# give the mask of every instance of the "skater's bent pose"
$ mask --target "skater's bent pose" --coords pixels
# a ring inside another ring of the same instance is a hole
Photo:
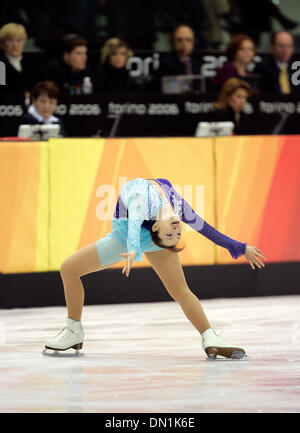
[[[186,316],[199,332],[202,338],[202,347],[209,358],[214,358],[218,355],[229,358],[241,358],[245,356],[245,350],[227,343],[217,336],[210,324],[197,297],[192,293],[187,284],[180,261],[178,253],[182,249],[177,246],[181,236],[182,222],[184,222],[216,244],[228,249],[232,257],[236,259],[242,255],[246,257],[252,268],[266,266],[261,259],[265,259],[262,252],[256,248],[236,241],[224,235],[205,222],[175,190],[169,180],[160,178],[154,179],[135,178],[124,184],[119,195],[112,221],[112,231],[103,238],[81,249],[65,259],[60,268],[68,314],[66,326],[54,337],[46,341],[45,348],[54,350],[81,349],[84,339],[84,335],[81,318],[84,301],[84,290],[80,277],[86,274],[107,268],[121,260],[126,260],[122,273],[128,277],[134,261],[142,261],[143,252],[172,298],[178,302]]]

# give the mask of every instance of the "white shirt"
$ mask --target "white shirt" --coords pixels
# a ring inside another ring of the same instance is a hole
[[[287,62],[280,62],[276,60],[276,63],[279,69],[281,69],[281,67],[282,67],[284,66],[287,70],[288,64]]]
[[[18,57],[11,56],[6,53],[5,54],[9,62],[18,72],[22,72],[22,68],[21,61],[23,56],[22,55]]]
[[[37,111],[33,104],[31,104],[28,109],[28,113],[32,115],[34,118],[38,120],[38,122],[42,122],[44,124],[49,124],[58,123],[59,121],[59,119],[57,117],[52,115],[50,116],[46,119],[41,116]]]

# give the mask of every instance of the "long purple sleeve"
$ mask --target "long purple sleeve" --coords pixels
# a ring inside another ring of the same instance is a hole
[[[175,212],[179,215],[181,220],[190,226],[199,233],[206,237],[218,245],[227,248],[233,258],[236,259],[241,255],[245,254],[247,243],[241,243],[223,234],[210,225],[197,214],[192,208],[175,190],[172,185],[167,179],[160,178],[156,179],[165,192]]]

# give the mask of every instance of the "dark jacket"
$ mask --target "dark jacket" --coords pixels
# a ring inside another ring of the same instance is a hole
[[[231,78],[237,78],[244,79],[248,76],[246,74],[246,77],[242,76],[240,76],[237,69],[233,63],[231,62],[225,62],[222,67],[218,70],[215,76],[210,80],[211,88],[210,90],[219,92],[227,80]],[[250,72],[247,74],[250,75]]]
[[[160,61],[158,72],[159,76],[176,75],[185,75],[186,73],[184,64],[177,55],[175,51],[172,52],[164,56]],[[193,55],[190,56],[192,70],[194,75],[200,75],[200,63],[198,59]]]
[[[280,71],[273,56],[266,57],[266,58],[255,66],[254,73],[259,74],[261,77],[259,89],[260,92],[282,94],[281,89],[279,83],[279,73]],[[289,80],[291,88],[291,93],[295,93],[300,91],[300,86],[293,85],[291,77],[295,71],[291,69],[292,60],[290,61],[287,68]]]
[[[94,93],[124,93],[134,91],[135,87],[134,83],[129,74],[129,71],[125,67],[121,68],[116,68],[109,65],[105,63],[102,67],[94,70],[92,79],[94,84]]]
[[[173,52],[167,54],[160,59],[160,64],[158,69],[154,73],[154,82],[153,86],[156,91],[161,91],[161,77],[165,76],[186,75],[185,65],[184,64],[177,55],[175,51],[171,51]],[[193,75],[200,75],[200,62],[196,56],[192,54],[190,57],[192,72]]]
[[[235,117],[235,112],[229,105],[226,110],[216,109],[209,113],[207,119],[208,122],[221,122],[230,121],[234,123],[234,128],[233,133],[237,135],[253,135],[256,133],[253,125],[251,121],[251,117],[243,112],[240,113],[240,118],[239,123],[236,122]]]
[[[43,122],[40,122],[34,117],[30,114],[29,113],[25,113],[24,115],[20,117],[18,123],[17,127],[18,129],[20,125],[43,125]],[[67,136],[66,130],[65,130],[63,122],[60,118],[59,120],[60,130],[59,134],[62,136]],[[55,124],[57,124],[57,122],[52,123]]]
[[[30,64],[26,58],[26,54],[23,54],[23,57],[21,61],[22,68],[22,72],[17,71],[10,63],[5,55],[5,54],[2,50],[0,53],[0,61],[5,64],[6,76],[6,84],[0,86],[0,93],[5,94],[3,93],[10,94],[20,94],[24,95],[24,90],[30,90],[31,71],[32,72]]]
[[[42,65],[35,77],[35,84],[41,81],[49,80],[53,81],[57,84],[63,94],[81,94],[81,88],[83,81],[83,77],[92,75],[88,69],[83,70],[73,71],[70,66],[63,62],[62,59],[51,59]]]

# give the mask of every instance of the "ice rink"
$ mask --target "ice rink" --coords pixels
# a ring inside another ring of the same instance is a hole
[[[73,348],[57,357],[42,355],[45,340],[57,334],[65,322],[66,307],[0,310],[0,412],[84,412],[123,413],[152,412],[156,413],[245,412],[300,412],[300,296],[288,296],[202,300],[202,304],[212,326],[225,341],[244,348],[249,356],[248,360],[228,360],[224,358],[208,360],[201,346],[201,337],[187,319],[177,303],[169,302],[85,306],[82,319],[85,335],[83,348],[76,357]]]

